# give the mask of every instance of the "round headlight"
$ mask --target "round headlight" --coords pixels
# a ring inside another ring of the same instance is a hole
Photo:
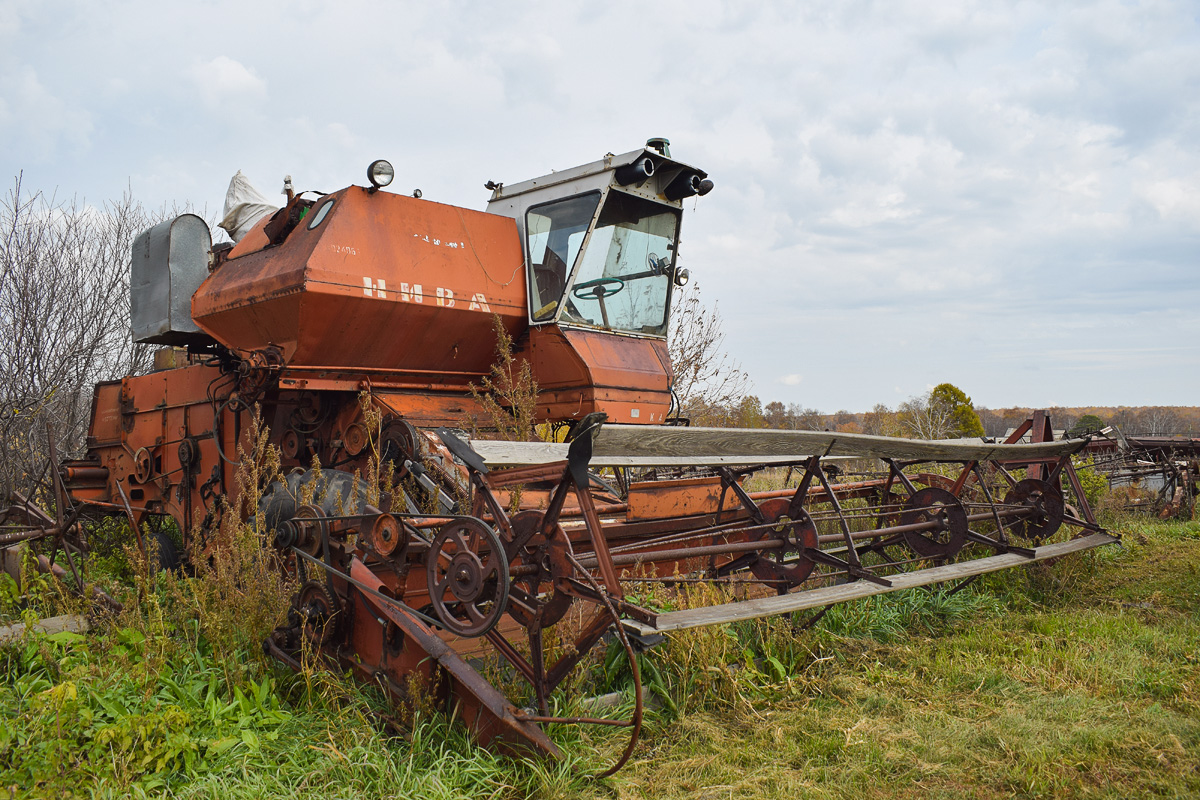
[[[688,269],[680,269],[675,272],[674,280],[675,284],[680,287],[684,287],[688,283],[690,276]]]
[[[394,177],[394,170],[391,164],[385,160],[377,160],[372,162],[368,168],[367,176],[369,181],[376,189],[384,187],[390,184]]]

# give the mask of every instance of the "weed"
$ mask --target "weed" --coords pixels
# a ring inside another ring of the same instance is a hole
[[[471,396],[486,415],[485,425],[501,439],[512,441],[527,441],[535,437],[535,423],[538,391],[529,360],[516,358],[512,339],[498,314],[493,317],[496,336],[496,358],[489,375],[483,377],[480,386],[469,386]],[[467,422],[473,433],[478,431],[480,420],[473,418]]]

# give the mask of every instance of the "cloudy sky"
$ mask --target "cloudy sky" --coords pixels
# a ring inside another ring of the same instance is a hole
[[[944,380],[958,384],[981,405],[1200,404],[1200,10],[1187,2],[777,2],[534,3],[82,2],[0,0],[0,177],[24,173],[24,187],[99,204],[127,190],[149,207],[187,203],[218,216],[230,175],[240,168],[269,196],[292,174],[298,188],[331,190],[362,181],[367,162],[384,156],[397,167],[396,190],[422,189],[427,199],[483,209],[488,178],[510,183],[638,147],[650,136],[669,137],[674,156],[707,170],[718,188],[687,206],[680,259],[723,315],[728,349],[752,375],[758,396],[832,411],[895,404]]]

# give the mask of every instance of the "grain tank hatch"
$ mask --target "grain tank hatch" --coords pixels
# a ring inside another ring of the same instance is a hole
[[[204,220],[194,214],[184,214],[156,225],[140,234],[131,248],[130,287],[132,336],[135,342],[179,346],[208,343],[212,341],[194,322],[191,315],[191,297],[208,275],[209,253],[211,246],[210,230]]]
[[[496,185],[487,211],[515,219],[524,251],[528,293],[529,345],[536,379],[543,394],[541,413],[550,418],[569,418],[604,410],[613,422],[663,422],[669,412],[671,371],[666,344],[672,288],[686,284],[687,273],[676,265],[683,199],[706,194],[713,188],[705,172],[671,158],[667,140],[653,139],[643,148],[510,186]]]

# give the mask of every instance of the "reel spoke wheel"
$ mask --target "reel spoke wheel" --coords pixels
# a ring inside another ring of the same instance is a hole
[[[1062,524],[1065,514],[1065,502],[1061,493],[1051,484],[1045,481],[1034,479],[1025,479],[1013,486],[1004,498],[1005,505],[1026,506],[1032,511],[1029,515],[1007,522],[1007,528],[1016,536],[1039,544],[1054,534]]]
[[[455,634],[465,637],[483,636],[495,626],[508,607],[509,585],[509,565],[501,541],[492,528],[480,520],[472,518],[461,518],[446,524],[432,541],[426,560],[427,584],[434,612],[445,628]]]
[[[574,572],[567,555],[567,537],[558,524],[548,539],[541,531],[544,512],[527,510],[514,515],[510,521],[513,532],[513,540],[506,548],[510,569],[517,566],[536,567],[536,572],[518,576],[512,580],[508,613],[526,628],[534,624],[541,629],[555,624],[566,614],[574,599],[557,587],[561,578],[570,577]]]
[[[759,510],[769,527],[751,533],[756,540],[775,539],[785,542],[782,547],[761,552],[749,569],[760,581],[769,582],[782,594],[788,589],[799,585],[808,578],[816,564],[804,554],[807,547],[815,549],[819,546],[817,528],[806,511],[802,510],[794,517],[789,515],[790,498],[773,498],[759,503]]]
[[[905,543],[919,556],[936,559],[948,559],[957,554],[965,544],[968,530],[967,516],[962,504],[957,497],[947,490],[935,487],[929,487],[918,491],[909,498],[900,520],[902,525],[930,522],[937,523],[938,527],[920,531],[907,531],[903,533]]]

